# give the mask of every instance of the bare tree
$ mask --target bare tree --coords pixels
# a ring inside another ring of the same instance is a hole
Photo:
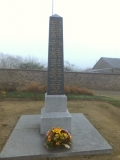
[[[74,65],[72,64],[68,61],[64,61],[64,71],[73,71],[74,69]]]
[[[27,56],[29,57],[25,58],[23,62],[18,65],[18,68],[23,69],[44,69],[45,68],[45,64],[41,62],[39,62],[39,59],[35,57]]]
[[[43,63],[38,61],[40,60],[39,59],[35,57],[32,57],[28,56],[27,58],[23,59],[22,57],[18,56],[14,56],[7,54],[0,53],[0,68],[10,68],[25,69],[43,69],[47,66]]]
[[[22,62],[23,59],[19,56],[14,56],[7,54],[0,53],[0,68],[16,68],[17,65]]]

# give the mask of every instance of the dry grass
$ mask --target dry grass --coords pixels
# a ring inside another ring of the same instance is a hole
[[[68,85],[64,87],[65,93],[66,94],[73,94],[88,95],[93,95],[93,92],[90,90],[86,88],[80,88],[77,86],[76,85],[70,86],[68,86]],[[32,82],[30,83],[26,86],[26,90],[30,92],[35,92],[38,93],[36,92],[42,93],[46,93],[47,89],[47,86],[45,85],[41,85],[36,82]]]
[[[75,85],[71,86],[65,86],[64,90],[65,88],[65,93],[68,94],[74,94],[87,95],[93,95],[94,93],[90,90],[86,88],[80,88]]]
[[[47,86],[45,85],[40,85],[39,88],[39,92],[42,93],[46,93],[47,91]]]
[[[32,82],[26,85],[26,90],[30,92],[39,92],[39,89],[40,85],[36,82]]]
[[[34,94],[34,99],[37,99],[37,94],[40,93],[44,93],[48,90],[47,89],[46,85],[41,85],[36,82],[32,82],[28,84],[27,83],[26,90],[27,91],[35,93]]]

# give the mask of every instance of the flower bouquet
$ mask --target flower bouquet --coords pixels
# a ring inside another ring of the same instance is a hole
[[[45,145],[47,148],[48,149],[57,148],[61,146],[63,146],[67,148],[70,148],[71,140],[72,142],[72,138],[71,134],[66,130],[58,127],[57,128],[53,128],[49,131],[47,132],[45,141]]]

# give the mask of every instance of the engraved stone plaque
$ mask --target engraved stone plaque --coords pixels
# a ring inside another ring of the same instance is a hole
[[[63,95],[64,93],[64,71],[63,54],[63,21],[62,17],[61,17],[57,15],[52,15],[54,16],[50,16],[49,25],[49,39],[48,56],[48,75],[47,90],[47,94],[50,95]]]

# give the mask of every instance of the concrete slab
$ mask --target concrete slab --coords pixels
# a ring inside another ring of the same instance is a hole
[[[44,142],[45,136],[41,136],[39,131],[40,115],[25,115],[21,116],[17,124],[7,142],[0,155],[0,159],[3,160],[22,160],[37,160],[37,158],[54,157],[62,157],[80,155],[85,155],[104,154],[108,154],[112,152],[112,148],[100,134],[86,118],[83,114],[71,114],[72,116],[72,130],[73,142],[71,148],[69,149],[64,148],[62,149],[47,150],[45,146],[44,147]]]

